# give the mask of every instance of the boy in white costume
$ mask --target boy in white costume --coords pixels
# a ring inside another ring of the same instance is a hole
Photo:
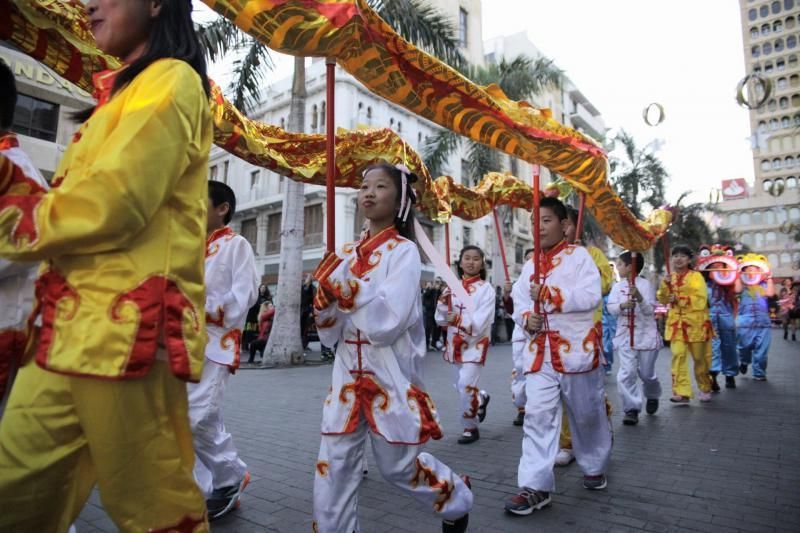
[[[445,289],[438,302],[435,318],[437,324],[446,327],[446,346],[442,357],[454,367],[454,386],[460,397],[460,415],[459,420],[464,429],[458,444],[468,444],[479,440],[478,424],[484,420],[490,397],[487,392],[479,388],[480,374],[487,357],[491,331],[495,316],[495,293],[491,285],[485,281],[486,275],[483,250],[476,246],[467,246],[462,249],[457,267],[464,288],[471,298],[474,312],[470,311],[449,289]]]
[[[654,311],[656,303],[655,290],[651,283],[639,275],[644,267],[644,257],[640,254],[636,254],[636,271],[635,286],[631,289],[630,272],[633,267],[632,254],[624,251],[618,258],[616,264],[621,280],[613,285],[608,301],[608,309],[611,314],[618,317],[616,331],[613,342],[620,364],[617,377],[617,385],[625,415],[622,422],[626,425],[637,425],[638,415],[646,398],[646,413],[653,414],[657,411],[662,390],[655,369],[655,364],[661,342],[655,319]],[[633,347],[631,344],[629,315],[634,312],[634,330]]]
[[[6,399],[27,343],[26,321],[34,306],[34,285],[37,275],[37,264],[13,262],[0,258],[0,338],[0,417],[2,416]],[[29,178],[45,189],[49,188],[47,182],[26,154],[20,147],[16,136],[10,129],[13,123],[17,94],[14,76],[11,70],[4,62],[0,61],[0,153],[23,172]]]
[[[249,475],[224,424],[222,413],[223,394],[229,377],[239,366],[242,330],[248,310],[256,301],[259,282],[251,244],[227,225],[235,212],[236,200],[232,189],[221,182],[209,181],[207,240],[205,267],[206,301],[205,311],[208,339],[205,362],[200,382],[188,385],[189,411],[196,456],[194,471],[195,478],[206,497],[210,521],[218,518],[234,509],[244,488],[249,480]]]
[[[592,316],[601,299],[600,274],[592,258],[583,247],[569,244],[564,240],[564,226],[567,215],[564,205],[555,198],[542,198],[540,205],[540,220],[533,223],[541,238],[540,279],[534,277],[534,260],[526,264],[512,291],[514,303],[514,320],[524,330],[527,342],[523,350],[527,402],[525,407],[524,432],[518,475],[519,493],[506,501],[505,510],[516,515],[526,515],[549,504],[555,485],[553,469],[558,448],[562,403],[563,398],[572,430],[574,451],[579,465],[584,473],[584,488],[597,491],[606,487],[605,473],[611,449],[611,429],[604,402],[603,372],[599,367],[602,338]],[[539,302],[539,314],[535,313],[534,300]]]
[[[359,532],[357,509],[358,488],[362,479],[362,461],[366,439],[370,438],[376,465],[386,480],[412,496],[443,519],[443,529],[447,532],[465,532],[473,498],[468,482],[421,448],[428,439],[442,437],[435,408],[422,383],[425,349],[425,337],[419,290],[411,290],[419,286],[421,263],[413,231],[413,213],[409,213],[415,196],[409,184],[417,178],[403,166],[395,167],[384,163],[368,167],[364,172],[358,202],[372,228],[367,236],[325,257],[314,274],[320,285],[315,298],[316,322],[321,342],[330,346],[338,343],[332,374],[332,386],[323,407],[321,445],[314,479],[314,509],[315,531],[327,533]]]

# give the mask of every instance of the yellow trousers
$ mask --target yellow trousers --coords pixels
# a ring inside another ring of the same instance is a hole
[[[193,478],[194,453],[187,411],[186,385],[171,374],[166,364],[159,361],[146,377],[137,380],[111,381],[61,375],[40,369],[35,363],[27,364],[18,374],[0,425],[0,531],[65,532],[81,511],[95,482],[98,486],[103,506],[121,532],[167,531],[208,532],[205,501]]]
[[[687,351],[691,356],[693,360],[695,379],[698,389],[703,392],[711,392],[711,382],[709,374],[711,365],[712,353],[711,341],[695,342],[686,342],[674,338],[670,343],[672,355],[671,364],[673,394],[691,398],[693,396],[691,382],[688,370],[688,362]]]
[[[568,419],[566,406],[562,405],[562,422],[559,437],[559,449],[572,449],[572,439]],[[605,399],[606,411],[607,415],[610,419],[612,412],[612,407],[606,395]]]

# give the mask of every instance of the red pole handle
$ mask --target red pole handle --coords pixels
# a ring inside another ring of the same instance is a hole
[[[494,223],[496,230],[499,248],[501,255],[505,276],[506,281],[510,281],[510,278],[507,260],[500,227],[497,213],[496,209],[493,208]]]
[[[534,257],[534,278],[537,285],[541,283],[540,276],[540,263],[542,251],[541,248],[541,240],[538,228],[540,224],[540,185],[539,166],[534,164],[532,177],[533,187],[533,223]],[[540,304],[538,298],[534,303],[534,312],[538,315],[540,312]]]
[[[449,221],[445,226],[445,249],[447,266],[451,269],[451,263],[450,240]],[[448,311],[452,311],[452,292],[448,302]]]
[[[636,270],[637,256],[637,252],[631,252],[631,268],[629,276],[629,296],[632,301],[633,299],[633,293],[635,286]],[[635,308],[630,308],[628,317],[629,321],[630,347],[634,348],[634,330]]]
[[[327,252],[333,252],[335,248],[335,191],[334,182],[336,169],[335,164],[335,127],[334,123],[335,115],[335,59],[329,57],[326,61],[326,155],[327,159],[326,186],[326,230]]]
[[[576,229],[574,242],[578,243],[580,242],[583,226],[583,222],[585,206],[585,193],[580,191],[579,196],[579,205],[577,218],[576,225]]]

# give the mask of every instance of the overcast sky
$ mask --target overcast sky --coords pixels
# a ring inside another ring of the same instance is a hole
[[[658,153],[671,177],[667,192],[667,200],[674,201],[682,191],[692,190],[694,201],[706,201],[712,188],[719,188],[722,179],[742,177],[752,183],[753,173],[748,113],[735,102],[736,83],[745,75],[738,1],[733,0],[492,0],[483,1],[483,34],[485,39],[524,31],[541,52],[553,59],[602,113],[607,126],[615,130],[622,128],[633,134],[641,148],[657,139],[663,142]],[[658,102],[665,108],[666,120],[660,125],[652,128],[644,123],[641,112],[650,102]],[[280,60],[276,78],[291,74],[291,61]],[[199,19],[207,8],[195,0]],[[214,68],[211,73],[220,79],[221,69]]]

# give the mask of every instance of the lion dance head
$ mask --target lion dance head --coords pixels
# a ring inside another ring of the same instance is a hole
[[[696,263],[696,269],[702,272],[707,272],[710,278],[719,285],[728,286],[734,284],[739,275],[739,265],[731,247],[724,245],[714,244],[701,246]]]
[[[749,253],[737,256],[739,268],[740,276],[743,284],[751,286],[758,285],[767,279],[771,272],[771,267],[766,257],[763,255],[753,253]]]

